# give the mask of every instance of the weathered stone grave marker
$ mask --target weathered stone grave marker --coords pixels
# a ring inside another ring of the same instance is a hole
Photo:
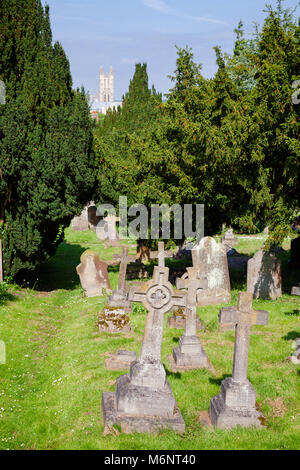
[[[219,324],[221,330],[231,330],[235,329],[235,327],[238,321],[238,307],[231,306],[229,307],[224,307],[220,309],[219,316]],[[268,312],[264,310],[256,310],[252,309],[252,314],[255,319],[255,325],[268,325]]]
[[[296,286],[292,287],[291,294],[291,295],[295,295],[300,296],[300,282],[298,286]]]
[[[197,304],[201,306],[213,304],[226,303],[230,302],[231,298],[231,291],[227,257],[225,248],[221,243],[217,243],[212,237],[204,237],[196,247],[192,251],[193,267],[197,267],[200,276],[207,279],[208,283],[207,289],[203,289],[197,296]]]
[[[188,276],[188,280],[183,285],[183,287],[187,287],[187,305],[185,311],[185,330],[179,341],[179,346],[173,349],[172,371],[177,371],[202,368],[212,368],[207,356],[196,333],[197,327],[196,302],[197,291],[207,287],[207,280],[199,277],[197,268],[191,268],[187,268]],[[181,288],[182,284],[181,279],[177,279],[177,288]]]
[[[131,364],[129,375],[122,375],[116,380],[116,393],[103,393],[102,402],[103,419],[105,427],[111,427],[115,424],[119,424],[124,432],[154,432],[161,428],[170,428],[182,433],[185,428],[185,424],[178,408],[170,386],[166,379],[166,373],[161,361],[161,350],[163,333],[164,315],[175,305],[182,307],[186,307],[186,293],[174,291],[172,284],[168,281],[169,269],[157,266],[154,269],[153,279],[139,289],[132,288],[129,297],[131,301],[142,302],[147,310],[146,324],[139,359]]]
[[[119,239],[116,223],[120,221],[120,218],[115,216],[115,215],[110,214],[110,215],[103,219],[107,224],[107,238],[111,241],[116,241]]]
[[[111,288],[107,270],[108,265],[104,261],[100,260],[98,253],[91,250],[88,250],[82,254],[80,259],[81,263],[77,266],[76,271],[80,278],[81,285],[85,292],[86,297],[92,297],[99,296],[103,295],[103,290],[111,291]]]
[[[233,373],[232,377],[223,380],[221,386],[221,393],[212,398],[210,404],[210,417],[215,427],[222,428],[232,428],[239,425],[244,427],[255,426],[259,427],[262,425],[263,415],[257,410],[256,403],[256,393],[253,387],[247,378],[248,358],[250,335],[250,326],[257,323],[257,315],[252,307],[252,294],[248,292],[240,292],[238,300],[237,315],[233,364]]]
[[[169,250],[165,251],[164,246],[164,242],[158,242],[158,251],[156,251],[150,252],[150,258],[153,259],[158,259],[158,266],[161,267],[165,267],[165,258],[172,258],[173,256],[173,254],[171,250]]]
[[[112,354],[110,358],[108,358],[105,362],[106,369],[113,370],[126,370],[130,369],[130,366],[132,362],[136,361],[137,357],[135,352],[131,351],[123,350],[118,350],[116,354]]]
[[[128,254],[128,247],[123,247],[122,252],[122,256],[120,264],[119,276],[118,281],[118,289],[112,293],[112,294],[108,299],[108,305],[111,307],[122,307],[127,312],[131,312],[131,305],[128,299],[128,295],[126,283],[126,274],[128,259],[129,261]]]
[[[221,239],[222,244],[225,246],[227,254],[238,242],[238,240],[235,236],[231,227],[225,232],[225,233],[223,237]]]
[[[267,252],[261,249],[248,261],[247,268],[247,291],[252,293],[254,298],[272,299],[274,300],[282,295],[281,283],[282,279],[281,274],[281,263],[280,261],[273,252]]]

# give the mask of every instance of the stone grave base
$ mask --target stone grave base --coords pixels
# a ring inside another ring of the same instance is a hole
[[[234,382],[232,378],[227,378],[222,382],[221,393],[213,397],[210,402],[210,415],[213,425],[221,429],[233,428],[237,426],[248,427],[254,426],[257,427],[262,427],[265,419],[261,412],[259,411],[255,401],[256,396],[255,391],[249,381],[243,384],[238,384]]]
[[[291,294],[292,295],[300,296],[300,283],[299,286],[292,287]]]
[[[108,297],[108,303],[109,307],[117,308],[119,307],[123,308],[126,313],[128,313],[132,312],[131,304],[128,300],[128,297],[126,293],[122,291],[113,291],[112,295]]]
[[[118,350],[116,354],[112,354],[111,357],[106,359],[105,364],[106,369],[113,370],[126,370],[130,369],[130,364],[136,360],[136,353],[132,351],[122,350]]]
[[[129,317],[125,313],[125,309],[122,307],[117,308],[113,307],[106,307],[103,312],[99,314],[98,324],[100,333],[104,332],[115,333],[125,333],[132,332],[132,330]]]
[[[185,424],[177,404],[175,403],[173,415],[172,417],[165,417],[145,415],[132,415],[120,412],[118,412],[116,405],[116,398],[115,393],[103,392],[102,399],[102,409],[103,421],[105,430],[109,430],[113,425],[117,425],[121,427],[122,432],[128,434],[136,432],[143,433],[156,433],[161,429],[170,429],[182,434],[185,430]]]
[[[184,313],[178,314],[176,313],[178,312],[174,312],[173,316],[168,317],[167,322],[168,327],[171,328],[181,329],[185,329],[185,317]],[[197,317],[196,324],[197,331],[204,329],[204,326],[199,317]]]

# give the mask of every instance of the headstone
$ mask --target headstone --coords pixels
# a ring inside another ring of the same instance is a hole
[[[207,280],[198,276],[198,268],[187,268],[188,276],[188,282],[183,284],[181,279],[177,279],[177,288],[187,287],[187,305],[185,311],[185,330],[179,341],[179,347],[174,348],[173,351],[172,371],[182,371],[192,369],[206,368],[211,369],[212,367],[196,333],[197,328],[196,301],[197,291],[200,289],[207,288]]]
[[[126,314],[124,307],[116,307],[106,306],[102,312],[100,312],[98,320],[99,334],[104,332],[109,333],[128,333],[132,332],[132,330],[129,317]]]
[[[238,242],[238,240],[235,236],[233,232],[232,228],[229,228],[221,239],[222,244],[225,246],[226,252],[228,254]]]
[[[206,278],[208,282],[208,288],[200,291],[197,296],[197,303],[199,306],[220,304],[221,303],[228,303],[231,299],[231,291],[227,257],[225,248],[221,243],[217,243],[212,237],[204,237],[196,247],[192,250],[193,266],[198,268],[200,277]]]
[[[107,223],[103,220],[102,220],[97,224],[96,231],[96,235],[99,240],[102,241],[106,240],[108,237],[108,232]]]
[[[220,309],[219,316],[219,322],[221,330],[234,330],[238,320],[238,309],[234,306],[229,307],[224,307]],[[252,315],[255,320],[255,325],[268,325],[268,312],[264,310],[256,310],[252,309]]]
[[[100,260],[98,253],[88,250],[82,254],[80,260],[81,264],[77,266],[76,271],[80,278],[81,285],[85,292],[86,297],[92,297],[99,296],[103,295],[103,288],[107,291],[111,291],[111,288],[107,270],[107,265],[104,261]]]
[[[253,294],[253,298],[272,299],[274,300],[282,295],[281,282],[282,281],[281,274],[281,263],[274,253],[264,251],[261,249],[248,261],[247,268],[247,291]]]
[[[107,224],[107,229],[108,239],[111,241],[115,241],[119,239],[117,228],[115,223],[120,221],[120,218],[113,215],[108,215],[107,217],[103,219]]]
[[[162,428],[170,428],[179,432],[184,432],[185,424],[178,408],[170,386],[166,379],[166,373],[161,361],[161,351],[163,332],[164,316],[173,306],[186,307],[186,293],[174,290],[168,279],[169,270],[165,267],[156,266],[154,270],[153,279],[144,284],[141,289],[132,288],[129,297],[131,301],[142,302],[147,311],[146,324],[139,358],[131,364],[129,375],[122,375],[116,380],[116,393],[103,393],[102,402],[102,409],[105,428],[118,424],[124,432],[155,432]]]
[[[298,286],[296,286],[292,287],[291,294],[292,295],[300,296],[300,282]]]
[[[185,327],[186,318],[185,313],[185,309],[176,309],[173,311],[173,315],[168,317],[167,320],[167,324],[169,328],[180,329],[184,329]],[[199,317],[197,315],[196,320],[196,330],[199,331],[205,328]]]
[[[136,361],[137,357],[135,352],[131,351],[123,350],[118,350],[116,354],[112,354],[110,358],[107,359],[105,363],[106,369],[113,370],[129,370],[132,362]]]
[[[86,231],[90,228],[89,227],[87,215],[87,208],[85,207],[80,215],[81,216],[78,216],[74,217],[71,223],[71,227],[73,231]]]
[[[150,252],[150,258],[153,259],[157,259],[158,257],[158,266],[161,267],[165,267],[165,258],[172,258],[173,256],[173,254],[171,250],[165,251],[164,248],[164,242],[158,242],[158,251],[156,251]]]
[[[214,426],[222,429],[229,428],[233,428],[239,425],[245,427],[254,426],[261,427],[263,418],[262,414],[257,410],[256,403],[256,393],[253,387],[247,378],[248,359],[248,355],[250,336],[250,329],[251,325],[256,324],[256,313],[253,313],[252,304],[252,294],[248,292],[240,292],[238,301],[233,366],[233,376],[222,381],[220,394],[213,397],[210,403],[210,417]]]
[[[298,236],[298,237],[291,240],[291,241],[290,260],[291,264],[297,266],[299,266],[300,264],[300,236]]]
[[[292,363],[297,365],[300,364],[300,338],[298,338],[295,340],[295,344],[296,352],[289,358]]]
[[[119,273],[118,285],[118,289],[112,293],[112,294],[108,299],[108,305],[112,307],[120,307],[124,308],[126,312],[131,312],[131,304],[128,299],[128,295],[126,281],[126,274],[128,258],[128,247],[123,247]]]

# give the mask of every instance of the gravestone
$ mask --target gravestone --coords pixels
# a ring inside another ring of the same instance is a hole
[[[99,240],[102,241],[106,240],[108,237],[108,232],[107,223],[103,220],[102,220],[97,224],[96,229],[96,235]]]
[[[234,330],[238,320],[238,309],[234,306],[229,307],[224,307],[220,309],[219,316],[219,321],[220,329],[224,331],[227,330]],[[268,325],[268,312],[264,310],[256,310],[252,309],[252,314],[256,319],[254,324],[261,325]]]
[[[124,307],[116,307],[106,306],[103,311],[99,313],[98,320],[99,334],[104,332],[109,333],[128,333],[132,332],[132,330],[129,317],[126,314]]]
[[[71,223],[71,227],[73,231],[87,231],[89,228],[87,217],[87,209],[85,208],[82,212],[80,216],[77,216],[73,218]]]
[[[197,291],[200,289],[207,288],[207,280],[198,276],[198,269],[190,267],[191,268],[187,268],[188,278],[187,283],[182,284],[181,278],[177,280],[177,288],[187,287],[187,305],[185,309],[185,330],[179,341],[179,347],[173,348],[173,356],[171,362],[171,367],[173,372],[194,369],[207,368],[211,369],[212,367],[196,333],[197,327],[196,303]]]
[[[247,268],[247,291],[253,294],[253,298],[272,299],[274,300],[282,295],[281,282],[282,281],[281,274],[281,263],[274,253],[264,251],[261,249],[248,261]]]
[[[129,297],[132,302],[142,302],[147,311],[146,324],[139,358],[131,364],[129,375],[121,375],[116,381],[116,393],[103,393],[102,400],[102,409],[105,428],[109,428],[116,424],[120,426],[123,432],[155,432],[162,428],[169,428],[179,432],[184,432],[185,424],[178,408],[170,386],[166,379],[166,373],[161,361],[161,350],[163,334],[164,316],[173,306],[186,307],[186,292],[175,291],[168,280],[169,268],[156,266],[154,270],[153,279],[144,284],[141,289],[131,288]]]
[[[220,394],[213,397],[210,402],[210,417],[214,426],[222,429],[235,427],[239,425],[245,427],[254,426],[261,427],[263,418],[262,414],[257,410],[256,403],[256,393],[253,387],[247,378],[248,359],[248,355],[250,336],[250,326],[256,323],[257,316],[252,307],[252,294],[248,292],[240,292],[238,301],[233,366],[233,376],[222,381]]]
[[[173,315],[168,317],[167,320],[167,324],[169,328],[180,329],[184,329],[185,327],[186,318],[185,313],[185,309],[174,309],[173,314]],[[196,330],[199,331],[204,329],[204,326],[199,317],[197,315],[196,320]]]
[[[298,286],[296,286],[292,287],[291,294],[292,295],[300,296],[300,282]]]
[[[107,217],[103,219],[107,224],[107,233],[108,237],[107,237],[111,242],[116,241],[119,239],[116,223],[120,221],[120,218],[113,215],[108,215]]]
[[[292,363],[297,365],[300,364],[300,338],[297,338],[295,341],[295,346],[296,352],[289,358]]]
[[[229,228],[221,239],[222,244],[225,246],[226,252],[228,254],[238,242],[238,240],[235,236],[233,232],[232,228]]]
[[[128,299],[127,287],[126,282],[126,274],[128,259],[128,247],[123,247],[122,252],[122,256],[120,266],[118,284],[118,289],[112,293],[112,294],[108,299],[108,305],[111,307],[118,307],[116,308],[122,307],[127,312],[131,312],[131,304]]]
[[[113,370],[126,370],[130,369],[130,366],[132,362],[136,361],[137,357],[135,352],[131,351],[123,350],[118,350],[116,354],[112,354],[110,358],[108,358],[105,362],[106,369]]]
[[[294,266],[300,266],[300,236],[298,236],[298,237],[291,240],[290,259],[290,263]]]
[[[227,257],[225,248],[221,243],[217,243],[212,237],[204,237],[196,247],[192,251],[193,266],[198,268],[199,276],[207,279],[208,283],[208,288],[200,291],[197,296],[197,306],[212,305],[231,302],[231,291]]]
[[[111,291],[111,288],[107,270],[108,265],[104,261],[100,260],[98,253],[91,250],[88,250],[82,254],[80,259],[81,263],[77,266],[76,271],[80,278],[81,285],[85,292],[85,297],[92,297],[99,296],[103,295],[103,290]]]
[[[165,267],[165,258],[172,258],[173,256],[173,254],[171,250],[164,251],[164,242],[158,242],[158,251],[151,251],[150,254],[150,258],[153,259],[158,259],[158,266],[161,267]]]

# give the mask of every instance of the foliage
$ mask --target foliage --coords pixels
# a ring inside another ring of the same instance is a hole
[[[93,141],[90,114],[84,90],[73,91],[69,63],[62,46],[58,43],[52,44],[52,37],[48,7],[43,8],[39,0],[2,0],[0,7],[0,48],[2,52],[0,59],[0,78],[5,81],[7,92],[7,104],[0,107],[0,166],[1,170],[0,185],[1,204],[0,209],[4,255],[4,271],[6,276],[10,275],[15,276],[23,269],[32,269],[55,251],[63,227],[68,226],[72,217],[81,210],[82,205],[89,199],[94,180],[92,150]]]

